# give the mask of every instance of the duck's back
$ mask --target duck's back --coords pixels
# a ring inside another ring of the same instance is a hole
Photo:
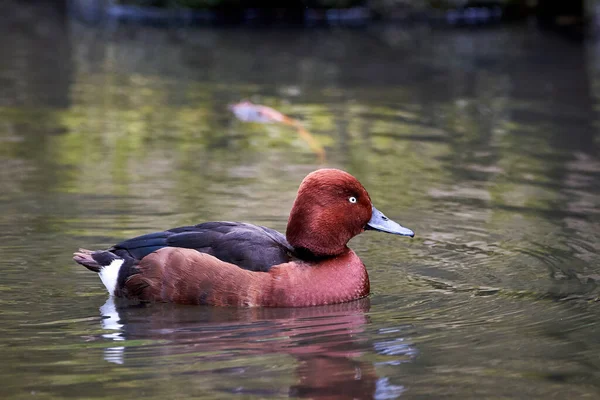
[[[194,249],[202,253],[209,254],[225,262],[233,264],[250,271],[268,271],[272,266],[288,262],[292,259],[293,249],[288,243],[284,235],[274,230],[265,227],[244,223],[221,221],[217,222],[208,222],[192,226],[186,226],[140,236],[123,241],[113,246],[109,251],[121,256],[127,255],[139,261],[156,250],[166,247],[174,247]]]

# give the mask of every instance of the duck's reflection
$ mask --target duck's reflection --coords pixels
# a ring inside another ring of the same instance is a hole
[[[110,332],[102,336],[117,341],[148,339],[168,343],[160,346],[152,346],[153,355],[165,356],[191,354],[201,354],[205,361],[226,361],[239,356],[285,354],[296,358],[295,383],[290,386],[288,394],[295,397],[306,397],[322,399],[374,398],[383,392],[392,390],[396,395],[403,391],[403,387],[389,385],[386,378],[379,378],[373,363],[360,358],[365,352],[373,352],[374,346],[370,344],[364,331],[368,322],[369,299],[336,305],[291,309],[249,308],[245,309],[183,306],[170,304],[136,305],[115,302],[111,297],[100,310],[103,316],[102,327]],[[120,364],[127,363],[127,346],[105,348],[104,355],[105,360]]]

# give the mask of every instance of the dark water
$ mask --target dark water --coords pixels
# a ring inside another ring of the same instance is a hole
[[[527,27],[441,31],[382,27],[358,31],[213,30],[159,29],[114,25],[97,28],[72,23],[47,9],[10,3],[0,18],[0,394],[1,398],[273,398],[298,397],[326,399],[353,398],[598,398],[600,394],[600,288],[600,138],[597,119],[600,51],[594,44],[581,45]],[[292,129],[276,125],[245,124],[234,119],[226,105],[246,98],[275,108],[301,121],[327,149],[326,165],[346,169],[362,180],[378,208],[418,234],[413,240],[368,232],[350,242],[369,269],[373,294],[365,301],[335,306],[288,310],[111,305],[98,277],[70,261],[77,247],[102,248],[126,237],[175,226],[216,219],[249,221],[283,230],[300,179],[321,164]]]

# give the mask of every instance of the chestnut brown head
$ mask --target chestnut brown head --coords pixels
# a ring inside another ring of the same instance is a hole
[[[308,174],[300,185],[297,197],[289,217],[286,235],[288,242],[297,249],[305,249],[318,256],[331,256],[343,253],[349,240],[366,229],[375,230],[412,237],[414,233],[387,218],[373,206],[369,194],[359,181],[351,175],[343,171],[335,169],[321,169]]]

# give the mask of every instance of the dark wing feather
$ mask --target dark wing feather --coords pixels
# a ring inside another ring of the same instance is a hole
[[[293,249],[282,234],[269,228],[244,223],[228,222],[208,222],[198,225],[175,228],[165,231],[148,234],[126,240],[113,246],[110,250],[118,254],[124,252],[135,259],[139,260],[151,253],[163,247],[178,247],[194,249],[200,252],[210,254],[223,261],[231,263],[248,270],[257,271],[268,271],[271,266],[290,261]]]

